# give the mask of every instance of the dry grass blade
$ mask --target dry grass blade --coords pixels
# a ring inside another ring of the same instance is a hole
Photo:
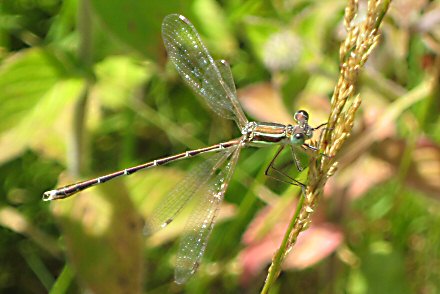
[[[337,164],[335,157],[349,136],[353,126],[355,115],[361,103],[361,96],[357,93],[356,88],[360,71],[378,42],[380,36],[378,29],[389,7],[391,0],[369,0],[365,19],[358,19],[358,0],[349,0],[345,11],[344,24],[348,33],[340,48],[340,72],[338,81],[331,100],[331,110],[327,127],[324,133],[320,148],[326,156],[311,159],[306,194],[301,200],[288,228],[282,243],[274,257],[268,273],[262,293],[267,293],[279,274],[282,261],[284,257],[291,249],[301,231],[306,230],[310,221],[310,217],[322,192],[327,179],[334,174]]]

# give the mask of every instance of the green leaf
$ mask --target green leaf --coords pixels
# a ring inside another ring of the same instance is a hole
[[[7,59],[0,68],[0,116],[2,119],[0,126],[0,132],[4,131],[17,125],[20,120],[28,116],[28,112],[32,110],[38,103],[42,96],[50,90],[54,84],[62,75],[62,70],[60,64],[50,52],[38,48],[26,50],[21,53],[12,55],[12,57]]]
[[[52,154],[65,154],[64,145],[59,143],[65,140],[59,140],[61,136],[65,137],[66,129],[66,122],[65,107],[78,96],[83,87],[83,81],[79,79],[63,79],[65,72],[61,62],[49,51],[39,48],[22,51],[7,60],[0,69],[0,115],[2,122],[0,129],[0,147],[2,151],[0,157],[0,163],[10,159],[19,154],[26,148],[41,149]]]
[[[2,151],[0,154],[0,163],[8,160],[19,154],[27,148],[38,149],[45,153],[58,158],[65,158],[65,147],[64,143],[69,124],[69,116],[72,103],[82,90],[84,84],[82,80],[76,79],[71,79],[52,84],[50,88],[46,89],[47,93],[41,93],[41,97],[27,97],[28,107],[23,109],[22,115],[17,117],[15,125],[7,131],[0,134],[0,148]],[[29,103],[32,98],[35,100],[33,104]]]

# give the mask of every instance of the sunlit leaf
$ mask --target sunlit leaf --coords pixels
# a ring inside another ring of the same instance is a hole
[[[59,63],[51,53],[42,49],[29,49],[13,55],[4,61],[0,68],[0,116],[2,120],[0,127],[0,132],[16,126],[20,121],[28,116],[30,111],[34,109],[41,99],[53,86],[55,82],[59,80],[62,75],[62,69]]]
[[[26,148],[33,148],[42,150],[55,156],[64,154],[65,150],[59,140],[56,139],[56,135],[66,136],[66,126],[63,122],[67,118],[66,111],[66,106],[70,105],[79,94],[83,86],[83,81],[76,79],[62,79],[56,59],[47,52],[39,49],[32,49],[17,57],[18,59],[3,68],[4,79],[0,78],[0,82],[6,82],[4,91],[0,93],[1,111],[6,110],[5,119],[7,128],[0,135],[0,147],[2,151],[0,158],[0,163],[19,154]]]

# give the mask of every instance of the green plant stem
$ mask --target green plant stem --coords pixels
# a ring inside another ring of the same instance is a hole
[[[62,294],[67,293],[69,288],[71,285],[74,278],[74,273],[71,267],[68,263],[66,263],[61,273],[54,284],[50,290],[49,294]]]
[[[85,157],[84,146],[84,131],[86,111],[88,96],[92,81],[90,77],[86,76],[86,82],[83,90],[74,107],[72,134],[68,164],[69,169],[72,174],[76,176],[80,175],[84,168]],[[79,39],[78,58],[83,67],[87,69],[91,67],[92,63],[92,39],[91,24],[90,5],[89,0],[80,0],[78,8],[78,23]],[[86,69],[84,72],[88,72]]]
[[[381,24],[389,8],[390,3],[391,5],[391,0],[384,0],[384,3],[383,1],[382,6],[379,12],[379,14],[376,20],[375,27],[376,30],[380,28],[379,27]]]
[[[281,268],[282,261],[284,260],[284,257],[287,253],[291,243],[290,236],[296,224],[299,215],[303,207],[304,201],[304,197],[300,197],[300,200],[298,204],[294,215],[292,218],[286,231],[279,249],[277,251],[273,258],[272,263],[268,271],[268,275],[265,282],[264,286],[261,292],[263,294],[267,293],[277,278],[280,272]]]

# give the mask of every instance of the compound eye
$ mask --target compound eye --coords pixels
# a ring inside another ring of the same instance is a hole
[[[291,138],[291,144],[294,145],[302,145],[304,143],[305,139],[305,134],[303,133],[295,133]]]
[[[304,134],[302,133],[298,133],[294,135],[295,137],[295,139],[300,140],[304,138]]]
[[[308,121],[309,117],[309,114],[304,110],[300,110],[295,113],[294,118],[297,122],[304,122]]]

